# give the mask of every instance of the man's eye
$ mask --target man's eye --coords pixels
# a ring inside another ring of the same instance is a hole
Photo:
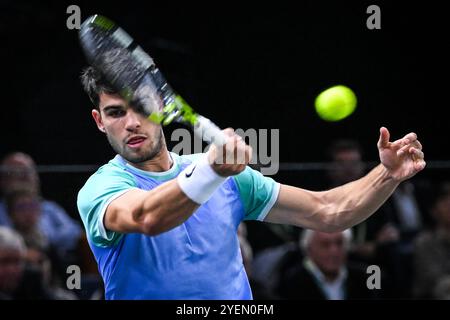
[[[109,116],[114,117],[119,117],[124,115],[126,113],[122,110],[112,110],[114,111],[110,111],[108,114]]]

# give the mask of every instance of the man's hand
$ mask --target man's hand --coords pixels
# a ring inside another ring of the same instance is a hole
[[[380,137],[378,143],[379,154],[381,162],[388,171],[391,177],[400,182],[409,178],[425,168],[424,154],[422,151],[422,146],[415,133],[410,133],[400,139],[393,142],[389,142],[390,135],[388,130],[384,126],[380,130]]]
[[[214,170],[221,176],[225,177],[238,174],[243,171],[251,159],[252,154],[252,150],[251,146],[247,145],[243,139],[239,135],[235,134],[233,129],[229,128],[222,130],[228,138],[227,143],[223,146],[221,150],[216,147],[213,144],[208,152],[208,159]]]

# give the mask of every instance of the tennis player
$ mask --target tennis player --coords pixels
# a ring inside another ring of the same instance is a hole
[[[180,156],[168,151],[161,126],[148,121],[144,116],[134,111],[102,78],[93,68],[89,67],[83,72],[82,83],[94,106],[92,115],[99,130],[103,132],[117,155],[90,177],[78,194],[78,209],[87,232],[89,243],[98,264],[105,286],[105,299],[252,299],[252,294],[242,261],[236,229],[242,220],[256,220],[273,223],[288,224],[328,232],[344,230],[366,219],[381,206],[403,180],[410,178],[425,167],[424,155],[416,134],[410,133],[395,142],[389,142],[389,131],[381,127],[378,146],[381,163],[363,178],[327,191],[315,192],[278,183],[247,166],[252,149],[230,129],[224,130],[229,139],[222,151],[213,146],[207,154]],[[245,154],[245,163],[228,163],[222,158],[228,152]]]

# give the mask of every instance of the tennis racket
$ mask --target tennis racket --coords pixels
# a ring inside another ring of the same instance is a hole
[[[149,120],[164,126],[169,124],[173,121],[190,125],[196,135],[206,142],[221,146],[225,144],[227,139],[224,133],[210,120],[196,113],[186,102],[182,97],[173,90],[155,64],[152,58],[136,43],[132,37],[110,19],[100,15],[95,15],[86,19],[81,26],[79,33],[81,46],[89,63],[100,72],[115,90],[137,111],[145,115]]]

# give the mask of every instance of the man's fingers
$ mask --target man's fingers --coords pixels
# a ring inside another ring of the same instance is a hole
[[[246,165],[250,160],[252,155],[252,151],[251,147],[247,145],[244,139],[238,135],[233,133],[229,136],[228,142],[223,146],[223,152],[224,152],[223,156],[218,157],[225,160],[219,164],[238,165]],[[230,129],[229,133],[233,132],[231,130]]]
[[[250,162],[252,160],[253,152],[253,148],[249,145],[247,145],[246,148],[246,164]]]
[[[389,132],[387,128],[383,127],[381,127],[380,130],[380,135],[378,143],[378,147],[381,148],[385,148],[389,146],[390,133]]]
[[[420,171],[424,169],[426,165],[426,162],[423,160],[419,160],[421,161],[414,162],[414,169],[418,171]]]
[[[407,144],[408,141],[402,138],[397,140],[393,142],[392,142],[391,146],[395,148],[399,148]]]
[[[421,143],[417,140],[409,144],[409,146],[418,150],[422,150],[422,146]]]
[[[416,149],[422,150],[422,146],[420,142],[417,140],[411,143],[408,139],[401,139],[392,144],[392,146],[395,150],[396,147],[397,149],[408,146],[411,147],[418,148]]]
[[[421,144],[417,139],[417,135],[414,133],[410,133],[402,138],[395,141],[391,144],[391,147],[396,148],[398,148],[397,149],[407,145],[413,146],[419,149],[422,149],[422,145]]]
[[[416,140],[412,145],[416,148],[420,150],[422,150],[422,145],[419,140]]]
[[[246,146],[244,140],[237,138],[235,139],[237,139],[237,143],[234,152],[235,150],[235,164],[243,164],[245,163],[246,153]]]
[[[403,138],[399,139],[392,143],[392,146],[395,148],[401,148],[408,145],[413,144],[417,142],[417,135],[414,133],[410,133],[406,135]]]
[[[227,128],[223,130],[223,131],[225,135],[230,137],[234,135],[235,135],[234,129],[230,128]]]
[[[410,147],[409,145],[404,145],[404,146],[400,148],[397,152],[397,156],[400,157],[406,153],[406,151],[407,153]]]
[[[228,176],[235,175],[243,171],[252,158],[252,150],[251,146],[247,145],[244,139],[240,136],[236,134],[232,128],[228,128],[222,131],[228,138],[227,142],[220,148],[211,147],[214,152],[215,159],[214,164],[217,172],[221,172],[223,176]]]
[[[417,135],[413,132],[408,134],[403,137],[404,140],[408,142],[405,143],[411,143],[417,140]]]
[[[424,157],[424,153],[420,150],[416,148],[412,147],[410,147],[409,150],[410,154],[412,154],[414,159],[416,160],[417,159],[423,159]]]
[[[406,145],[404,141],[398,144],[397,147],[402,146],[397,152],[397,156],[401,156],[407,152],[408,152],[414,156],[415,159],[418,155],[419,156],[423,159],[424,155],[422,151],[421,152],[422,147],[421,143],[417,140],[412,143],[407,143]]]

